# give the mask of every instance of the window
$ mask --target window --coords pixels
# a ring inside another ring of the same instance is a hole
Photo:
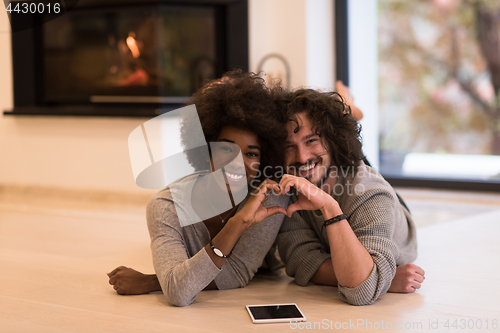
[[[365,152],[386,178],[396,180],[395,185],[440,186],[472,189],[500,189],[500,64],[500,3],[493,1],[441,0],[427,1],[384,0],[372,1],[348,0],[349,79],[353,94],[367,116],[363,124],[364,140]],[[373,141],[377,141],[378,147],[374,152]]]

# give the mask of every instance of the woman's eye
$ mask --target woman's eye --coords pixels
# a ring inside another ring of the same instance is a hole
[[[259,157],[259,154],[257,153],[252,152],[245,154],[250,157]]]
[[[221,146],[220,149],[226,152],[232,152],[232,149],[230,147],[226,146]]]

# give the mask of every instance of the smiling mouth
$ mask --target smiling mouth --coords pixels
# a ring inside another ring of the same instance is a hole
[[[244,175],[240,174],[236,174],[225,171],[226,172],[224,172],[227,178],[233,181],[239,181],[243,179],[244,177]]]
[[[312,169],[316,166],[317,162],[312,163],[314,164],[310,164],[304,165],[299,168],[298,167],[299,172],[306,172]]]
[[[296,168],[298,175],[298,176],[305,177],[311,176],[315,171],[315,168],[319,165],[319,161],[315,161],[314,163],[308,164],[303,165],[297,168]]]

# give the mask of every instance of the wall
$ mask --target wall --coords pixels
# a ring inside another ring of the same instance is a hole
[[[0,112],[0,185],[36,186],[71,189],[116,191],[137,194],[155,192],[138,188],[133,179],[128,153],[127,138],[131,131],[148,119],[122,118],[63,117],[39,116],[7,116]],[[267,54],[278,52],[289,61],[291,68],[291,87],[311,85],[318,87],[331,87],[333,80],[333,61],[330,56],[323,56],[333,52],[333,42],[331,18],[333,14],[329,0],[249,0],[250,28],[250,70],[256,71],[258,62]],[[10,33],[9,21],[6,12],[2,10],[0,14],[0,105],[0,111],[12,109],[13,105]],[[312,35],[318,37],[313,41],[306,41],[306,35]],[[321,63],[326,70],[321,70]],[[311,69],[308,74],[308,64]]]
[[[250,29],[250,71],[257,71],[259,62],[268,54],[278,54],[284,57],[290,65],[290,88],[304,86],[325,89],[332,89],[335,75],[334,70],[334,57],[333,0],[249,0]],[[278,77],[286,81],[285,68],[279,60],[269,59],[262,68],[274,78]]]
[[[363,150],[372,166],[378,169],[379,163],[379,144],[378,111],[378,44],[377,1],[371,1],[349,0],[349,15],[348,20],[349,28],[349,74],[350,88],[352,95],[356,97],[355,101],[357,106],[363,111],[364,116],[361,122],[362,128]]]

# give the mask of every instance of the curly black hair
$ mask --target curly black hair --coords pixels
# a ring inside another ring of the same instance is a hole
[[[265,175],[270,176],[277,174],[279,169],[283,165],[284,155],[281,144],[286,137],[286,130],[277,119],[277,112],[276,105],[264,80],[259,75],[252,73],[245,73],[238,69],[224,74],[221,79],[210,81],[193,95],[188,104],[195,104],[206,142],[213,142],[217,140],[219,134],[224,127],[229,126],[249,131],[257,135],[261,149],[261,161],[260,165],[261,175],[258,180],[263,180],[265,166]],[[187,151],[188,162],[197,170],[206,169],[206,162],[195,150]],[[183,119],[181,126],[181,142],[188,147],[190,138],[190,119]]]
[[[296,132],[300,125],[297,120],[298,113],[306,112],[313,125],[313,131],[326,141],[326,148],[330,154],[333,165],[339,168],[346,168],[350,167],[357,168],[359,162],[365,158],[362,151],[362,144],[360,135],[361,131],[361,126],[352,115],[349,106],[345,104],[342,96],[335,92],[322,92],[310,89],[298,89],[291,92],[283,92],[280,97],[276,99],[278,107],[281,111],[281,122],[286,121],[293,121],[297,123]]]

